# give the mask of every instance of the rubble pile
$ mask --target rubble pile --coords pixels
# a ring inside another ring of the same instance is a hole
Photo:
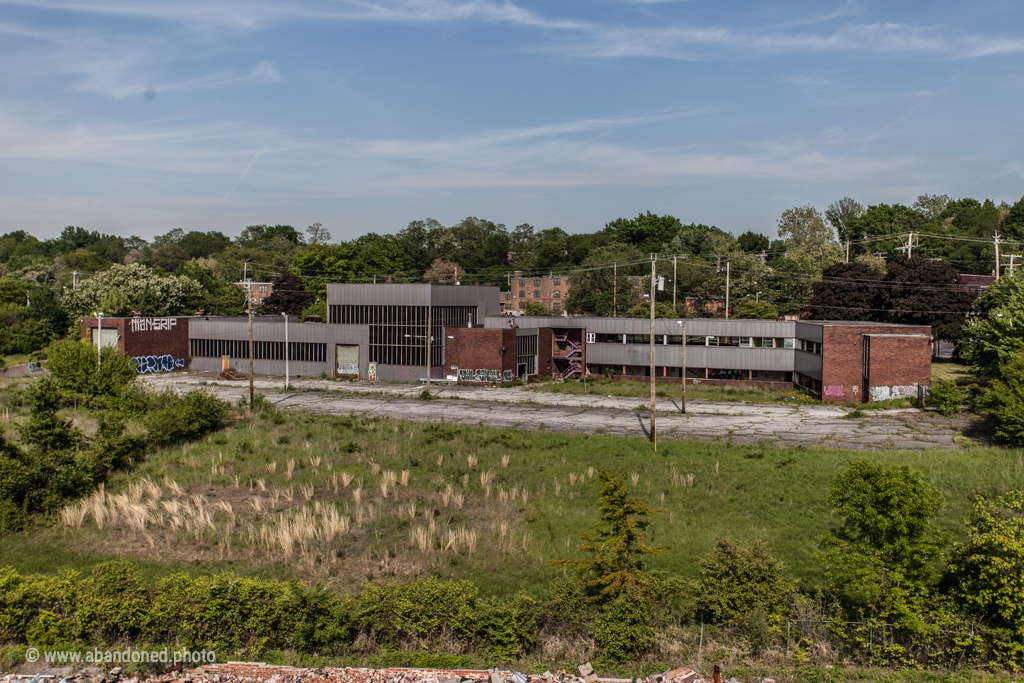
[[[224,380],[247,380],[249,376],[241,372],[232,367],[228,367],[218,375],[217,379]]]
[[[574,673],[563,671],[531,675],[505,670],[452,670],[405,668],[372,669],[364,668],[302,668],[243,662],[229,662],[224,664],[211,664],[189,670],[170,671],[141,679],[153,683],[633,683],[628,679],[599,678],[589,663],[579,666]],[[65,675],[14,675],[0,676],[0,683],[140,683],[140,677],[124,678],[122,667],[116,667],[108,672],[89,673],[83,672]],[[688,668],[680,668],[647,677],[645,683],[710,683]]]

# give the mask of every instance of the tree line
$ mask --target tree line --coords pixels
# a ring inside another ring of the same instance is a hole
[[[624,315],[645,301],[651,255],[658,255],[656,272],[668,285],[656,294],[658,304],[674,304],[673,315],[720,315],[727,292],[735,314],[745,317],[772,317],[786,313],[828,318],[926,322],[935,319],[948,338],[957,338],[959,321],[970,305],[953,293],[958,272],[989,273],[995,268],[994,234],[998,233],[1011,254],[1015,241],[1024,241],[1024,199],[1012,205],[923,194],[911,206],[880,204],[866,207],[846,197],[821,212],[813,206],[793,207],[779,217],[774,241],[751,230],[736,236],[720,228],[644,211],[633,218],[618,218],[591,233],[569,234],[560,228],[539,229],[526,223],[513,228],[473,216],[448,227],[433,219],[415,220],[394,234],[369,233],[337,244],[321,223],[302,231],[288,225],[250,225],[233,238],[219,231],[199,232],[177,228],[152,239],[109,235],[70,225],[55,239],[41,240],[21,230],[0,236],[0,320],[8,331],[0,341],[0,355],[31,353],[76,329],[76,318],[101,309],[108,315],[145,314],[242,314],[246,305],[244,292],[235,285],[245,277],[271,283],[287,276],[266,312],[323,313],[326,285],[331,282],[433,282],[495,285],[508,289],[510,273],[565,275],[572,286],[564,307],[571,312]],[[902,294],[884,285],[896,278]],[[919,264],[940,259],[947,268]],[[927,297],[941,287],[948,297]],[[947,311],[946,319],[933,318],[933,311]],[[919,259],[902,265],[899,257]]]

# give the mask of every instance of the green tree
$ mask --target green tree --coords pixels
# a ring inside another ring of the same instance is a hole
[[[628,310],[623,317],[640,318],[650,318],[650,304],[647,302],[641,302]],[[660,302],[656,302],[655,307],[655,318],[674,318],[678,317],[675,310],[668,304]]]
[[[778,319],[779,315],[777,307],[772,303],[765,301],[756,301],[748,299],[744,299],[737,302],[732,308],[731,314],[732,318],[766,320],[774,320]]]
[[[777,232],[780,239],[786,240],[786,245],[790,258],[805,260],[814,264],[820,269],[840,260],[841,250],[835,239],[833,227],[827,223],[821,213],[812,206],[808,205],[803,207],[794,207],[783,212],[777,223]]]
[[[948,263],[919,256],[897,256],[888,262],[885,276],[886,286],[881,288],[881,299],[883,307],[887,309],[885,321],[893,323],[911,325],[930,325],[935,339],[958,340],[964,336],[964,325],[972,303],[971,297],[960,284],[959,274]]]
[[[851,460],[845,471],[834,476],[829,483],[827,499],[834,512],[843,521],[820,539],[821,556],[830,585],[855,619],[876,618],[893,620],[909,630],[923,627],[920,616],[934,572],[934,564],[946,540],[931,522],[942,505],[942,499],[937,490],[922,480],[920,474],[906,466],[886,466],[863,460]]]
[[[1024,446],[1024,352],[1019,350],[1000,355],[1003,364],[999,367],[999,377],[992,380],[989,387],[977,402],[980,411],[989,414],[995,424],[996,435],[1013,446]]]
[[[948,570],[956,599],[971,614],[984,620],[989,626],[1008,631],[1010,637],[1001,639],[998,647],[1001,660],[1016,670],[1024,668],[1024,491],[1012,490],[1003,496],[993,499],[977,497],[968,526],[969,533],[967,542],[954,548]]]
[[[750,231],[746,231],[737,238],[737,246],[745,253],[757,254],[768,249],[770,245],[769,237]]]
[[[785,565],[773,555],[769,546],[760,540],[749,546],[743,546],[725,538],[718,538],[707,558],[700,561],[701,576],[697,584],[696,599],[697,609],[705,619],[716,622],[729,621],[760,609],[772,616],[780,615],[787,609],[796,587],[796,581],[787,575]]]
[[[53,375],[60,389],[69,394],[103,407],[133,410],[136,402],[133,393],[137,376],[130,359],[113,346],[102,347],[102,363],[98,363],[97,347],[85,340],[67,339],[55,343],[47,349],[47,368]]]
[[[644,498],[630,496],[624,481],[626,474],[600,468],[597,476],[603,490],[598,500],[600,522],[593,527],[592,533],[582,532],[577,550],[590,557],[583,559],[552,561],[553,566],[570,567],[590,576],[589,587],[599,591],[598,599],[613,599],[626,591],[648,589],[656,583],[654,577],[644,570],[643,558],[648,555],[659,554],[668,549],[664,546],[649,546],[646,541],[653,515],[662,511],[652,508]]]
[[[202,307],[204,292],[202,286],[191,278],[172,275],[163,277],[153,273],[141,263],[134,263],[128,266],[114,265],[108,270],[82,282],[78,290],[66,294],[60,303],[67,313],[73,316],[84,316],[101,309],[104,296],[112,289],[117,288],[126,296],[131,310],[138,310],[144,315],[165,315],[188,314]]]
[[[965,325],[963,333],[965,338],[958,348],[959,356],[968,363],[972,371],[984,377],[996,378],[1001,376],[1003,368],[1007,367],[1011,357],[1024,353],[1024,275],[1018,274],[1000,280],[976,301],[978,316]]]
[[[606,224],[605,232],[613,234],[615,240],[628,244],[643,251],[658,251],[675,236],[683,227],[679,219],[669,215],[660,216],[647,211],[632,219],[619,218]]]
[[[832,203],[825,212],[825,216],[829,223],[836,231],[840,242],[855,241],[862,239],[863,235],[858,229],[857,221],[865,212],[863,205],[848,197],[844,197]]]

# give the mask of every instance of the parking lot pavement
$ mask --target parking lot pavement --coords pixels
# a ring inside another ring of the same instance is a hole
[[[634,397],[546,393],[509,388],[433,385],[434,402],[419,400],[423,385],[411,385],[302,379],[292,382],[292,391],[285,391],[281,378],[256,378],[254,388],[281,409],[340,415],[372,415],[419,421],[507,428],[546,429],[551,431],[627,436],[648,436],[650,412],[638,409],[645,400]],[[810,445],[857,449],[959,449],[958,439],[966,425],[965,420],[941,418],[915,409],[871,412],[864,417],[849,419],[844,408],[830,405],[753,404],[740,402],[688,401],[686,415],[679,414],[678,398],[658,398],[657,407],[658,438],[777,444],[781,446]],[[200,388],[233,403],[248,396],[248,382],[216,380],[213,375],[197,373],[173,373],[145,376],[143,380],[158,389],[170,387],[179,392]]]

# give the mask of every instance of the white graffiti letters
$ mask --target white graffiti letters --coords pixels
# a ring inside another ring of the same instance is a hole
[[[358,363],[338,363],[337,369],[338,375],[359,375],[359,367]]]
[[[915,398],[918,394],[918,385],[914,385],[874,386],[869,387],[869,394],[872,401],[879,401],[904,398]]]
[[[177,368],[185,368],[185,358],[175,358],[168,354],[160,356],[153,355],[132,357],[132,361],[136,364],[136,372],[140,374],[172,371]]]
[[[177,318],[148,318],[134,317],[130,319],[130,328],[132,332],[157,331],[169,331],[177,325]]]
[[[458,374],[460,380],[466,382],[499,382],[512,380],[512,370],[507,370],[503,371],[499,370],[483,369],[476,369],[476,370],[460,368]]]

